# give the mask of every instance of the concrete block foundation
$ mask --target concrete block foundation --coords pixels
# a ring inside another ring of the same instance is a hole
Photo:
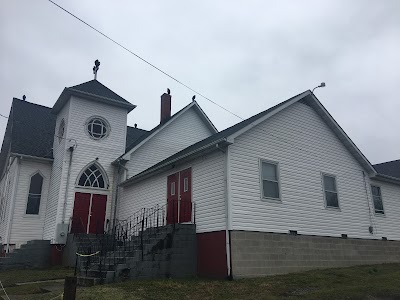
[[[254,277],[288,273],[304,271],[313,269],[343,267],[360,265],[400,262],[400,241],[392,241],[357,239],[347,239],[332,237],[298,235],[258,232],[232,231],[231,236],[232,274],[234,278]]]

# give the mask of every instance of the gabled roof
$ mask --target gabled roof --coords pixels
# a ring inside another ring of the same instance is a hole
[[[396,160],[382,163],[373,165],[373,166],[378,173],[379,174],[388,176],[400,179],[400,159],[398,160]]]
[[[155,127],[151,130],[145,133],[138,138],[129,145],[127,143],[127,148],[126,153],[116,160],[117,161],[122,158],[123,159],[127,159],[129,155],[138,149],[142,145],[145,143],[160,131],[169,125],[180,116],[184,113],[191,108],[193,108],[203,121],[208,128],[209,128],[211,132],[218,132],[216,128],[209,119],[201,108],[196,101],[192,101],[192,102],[183,108],[168,119],[165,123],[161,123]]]
[[[50,108],[15,98],[13,100],[6,131],[0,155],[0,173],[1,175],[5,165],[8,154],[12,153],[44,158],[52,158],[52,153],[53,139],[55,127],[56,116],[50,113]]]
[[[75,86],[69,87],[64,88],[62,93],[54,105],[52,109],[52,113],[57,114],[68,100],[71,96],[75,96],[83,98],[90,100],[96,101],[119,107],[124,108],[129,112],[135,108],[136,106],[132,104],[96,80],[92,80]]]
[[[310,90],[304,92],[295,96],[241,122],[211,136],[184,149],[125,181],[120,185],[127,185],[151,176],[152,173],[160,171],[179,161],[186,161],[203,154],[208,151],[214,151],[221,146],[228,145],[234,142],[234,138],[245,132],[296,102],[301,101],[314,108],[326,123],[335,133],[345,146],[362,166],[372,174],[375,174],[375,170],[370,163],[323,106]]]

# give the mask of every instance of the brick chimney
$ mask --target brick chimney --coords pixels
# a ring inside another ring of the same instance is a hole
[[[161,113],[160,124],[162,124],[169,120],[169,119],[171,116],[171,98],[170,91],[168,88],[167,93],[163,93],[161,96]]]

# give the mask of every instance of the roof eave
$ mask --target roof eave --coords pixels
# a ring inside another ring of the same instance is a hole
[[[57,114],[62,108],[65,104],[70,98],[72,96],[80,97],[85,99],[104,103],[110,105],[110,104],[114,106],[120,107],[126,109],[128,113],[133,110],[137,106],[130,103],[125,103],[106,97],[100,96],[93,94],[85,92],[70,88],[65,88],[61,94],[51,110],[52,114]]]
[[[329,127],[333,130],[335,134],[353,156],[368,173],[371,176],[375,176],[377,173],[372,165],[355,144],[330,114],[328,111],[316,97],[313,93],[310,92],[310,95],[313,100],[310,104],[317,112]]]
[[[195,110],[198,114],[201,119],[203,119],[203,121],[211,132],[216,133],[218,132],[217,128],[215,126],[208,117],[200,106],[196,101],[192,101],[194,102],[194,106],[193,107],[197,109]]]
[[[11,155],[9,156],[13,157],[17,157],[30,160],[46,162],[51,162],[51,164],[54,160],[53,158],[49,158],[37,156],[28,155],[24,154],[16,153],[13,152],[9,154]]]
[[[400,178],[394,177],[388,175],[377,173],[375,176],[371,177],[371,179],[381,181],[387,182],[400,185]]]
[[[172,165],[178,163],[182,163],[193,159],[207,152],[207,153],[220,150],[221,143],[224,146],[228,146],[232,143],[229,143],[226,138],[222,138],[196,149],[192,151],[181,155],[171,160],[166,161],[165,163],[157,164],[119,184],[119,185],[123,187],[128,186],[137,182],[145,179],[157,173],[167,170]]]

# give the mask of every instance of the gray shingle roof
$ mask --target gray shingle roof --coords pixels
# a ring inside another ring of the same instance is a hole
[[[55,126],[56,116],[50,113],[51,109],[47,107],[14,98],[12,103],[12,107],[0,155],[0,173],[1,175],[9,152],[45,158],[52,158],[52,149]]]
[[[87,93],[94,95],[105,97],[119,102],[127,104],[132,104],[126,100],[96,80],[92,80],[81,84],[70,87],[69,88],[69,89],[73,89],[79,91]]]
[[[105,103],[109,105],[113,105],[127,109],[128,112],[135,108],[136,106],[132,104],[96,80],[92,80],[75,86],[69,87],[64,89],[60,96],[52,108],[52,113],[57,114],[69,99],[71,96],[75,96],[99,102]]]
[[[400,180],[400,160],[393,160],[395,161],[391,161],[373,165],[373,166],[378,173],[381,174],[392,177],[399,178]]]
[[[143,129],[127,126],[126,145],[126,149],[128,149],[129,145],[133,144],[134,143],[143,136],[147,136],[149,132]]]

